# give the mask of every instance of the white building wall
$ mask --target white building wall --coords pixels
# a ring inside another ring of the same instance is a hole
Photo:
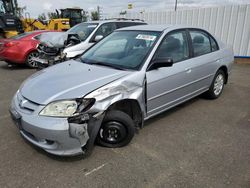
[[[246,56],[250,57],[250,4],[245,5],[234,5],[214,7],[194,9],[190,9],[173,11],[161,11],[138,13],[130,11],[127,13],[126,18],[141,19],[150,24],[181,24],[202,27],[209,31],[217,37],[227,44],[232,45],[234,49],[235,56]]]

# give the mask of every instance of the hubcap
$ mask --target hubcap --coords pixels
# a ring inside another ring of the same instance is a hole
[[[224,78],[222,74],[221,74],[217,75],[217,76],[215,80],[214,87],[214,93],[215,95],[219,95],[222,91],[224,84]]]
[[[100,132],[100,136],[105,142],[113,144],[116,144],[120,142],[125,138],[127,133],[125,128],[121,123],[114,121],[110,122],[106,122],[108,123],[104,124],[103,128],[101,128]]]
[[[37,52],[33,52],[29,54],[28,59],[29,60],[27,60],[29,65],[32,67],[37,67],[37,63],[33,60],[34,57],[38,57],[38,53]]]

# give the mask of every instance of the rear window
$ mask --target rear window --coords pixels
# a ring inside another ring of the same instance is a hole
[[[24,32],[26,33],[22,33],[18,35],[11,37],[11,39],[21,39],[33,33],[31,32]]]

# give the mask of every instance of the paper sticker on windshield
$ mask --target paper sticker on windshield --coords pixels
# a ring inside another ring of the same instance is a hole
[[[156,36],[143,34],[138,34],[136,38],[136,39],[140,39],[150,41],[154,41],[156,38]]]
[[[86,27],[90,28],[94,28],[98,26],[96,25],[89,25]]]

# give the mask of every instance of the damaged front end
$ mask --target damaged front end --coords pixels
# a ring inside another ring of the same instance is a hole
[[[69,133],[72,138],[74,138],[78,139],[81,145],[82,153],[84,156],[88,156],[92,153],[96,137],[101,126],[105,113],[103,112],[104,113],[90,114],[82,114],[75,117],[72,117],[68,118],[69,126]]]
[[[40,39],[40,43],[37,47],[37,51],[39,52],[39,56],[38,57],[34,57],[33,59],[37,64],[38,69],[42,69],[55,64],[68,60],[70,58],[67,58],[67,54],[63,52],[65,48],[73,46],[80,43],[81,41],[78,36],[77,34],[60,33],[56,32],[48,32],[50,33],[45,33],[41,35]]]
[[[72,117],[68,118],[69,126],[69,133],[71,137],[78,139],[81,144],[82,152],[84,156],[90,155],[93,149],[95,141],[99,133],[104,118],[106,114],[113,110],[119,110],[124,112],[130,116],[134,122],[135,128],[138,129],[143,126],[146,109],[145,108],[145,81],[141,75],[130,77],[129,81],[125,79],[118,80],[115,82],[102,87],[90,93],[84,97],[94,99],[94,102],[82,111],[79,115]]]

